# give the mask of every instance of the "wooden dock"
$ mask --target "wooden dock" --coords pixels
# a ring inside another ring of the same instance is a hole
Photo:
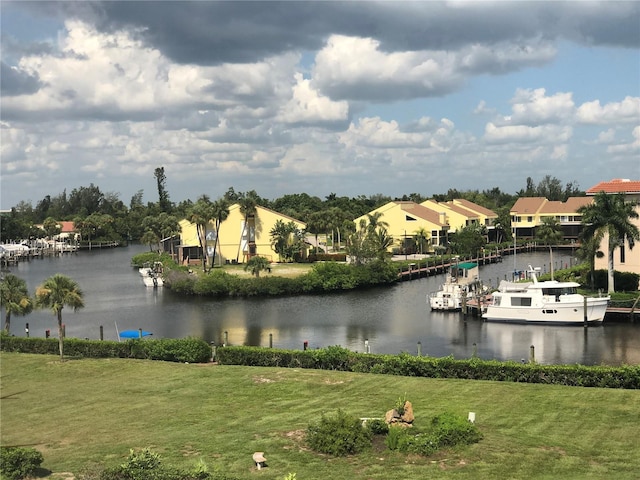
[[[429,265],[429,259],[418,260],[414,263],[409,264],[408,268],[401,271],[398,275],[401,281],[405,281],[410,280],[446,273],[451,267],[463,262],[474,262],[481,266],[493,263],[498,263],[502,261],[502,255],[494,253],[478,258],[464,259],[460,259],[454,262],[448,260],[442,263]]]

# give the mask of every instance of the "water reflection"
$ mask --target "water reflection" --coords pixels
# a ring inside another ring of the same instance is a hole
[[[31,292],[47,277],[58,272],[73,277],[84,289],[86,308],[75,314],[65,309],[63,315],[68,337],[99,338],[99,327],[103,325],[105,339],[117,340],[116,330],[144,328],[158,337],[179,338],[189,336],[200,337],[209,342],[222,343],[226,334],[230,344],[268,346],[270,334],[275,347],[300,349],[306,340],[312,349],[336,344],[362,353],[367,340],[372,353],[416,353],[420,341],[422,354],[436,356],[452,355],[457,358],[470,358],[475,350],[480,358],[518,361],[529,358],[529,347],[534,344],[536,360],[542,363],[566,363],[605,364],[640,363],[640,324],[609,324],[591,328],[518,325],[486,323],[454,313],[430,312],[425,295],[439,288],[442,277],[425,278],[399,284],[393,287],[326,295],[260,299],[231,299],[217,300],[180,297],[167,290],[144,287],[137,271],[129,266],[130,258],[144,247],[120,249],[36,260],[11,267],[12,272],[25,279]],[[549,260],[545,253],[518,255],[517,260],[507,257],[504,263],[480,268],[482,279],[495,285],[515,268],[524,269],[527,264],[542,265]],[[55,333],[56,321],[49,311],[37,311],[25,318],[12,318],[12,335],[24,335],[24,325],[28,320],[32,336],[43,336],[46,328]],[[559,258],[565,264],[569,258]]]

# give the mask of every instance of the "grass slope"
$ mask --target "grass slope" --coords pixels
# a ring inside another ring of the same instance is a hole
[[[242,478],[283,479],[288,472],[297,472],[297,480],[324,479],[549,479],[594,478],[637,479],[640,471],[640,452],[637,448],[638,419],[640,415],[640,391],[596,389],[505,383],[415,378],[308,370],[184,364],[116,359],[59,361],[53,356],[1,353],[0,437],[2,445],[34,446],[44,454],[43,467],[55,472],[69,471],[77,473],[92,462],[107,464],[122,463],[131,448],[149,447],[161,454],[165,463],[190,468],[201,458],[211,467]],[[404,394],[414,405],[417,429],[434,415],[448,410],[466,416],[469,411],[477,412],[476,422],[485,437],[480,443],[427,458],[392,453],[379,447],[357,457],[331,458],[308,451],[303,442],[304,429],[324,412],[332,413],[339,408],[359,417],[381,417]],[[270,467],[257,471],[250,460],[254,451],[264,451]]]

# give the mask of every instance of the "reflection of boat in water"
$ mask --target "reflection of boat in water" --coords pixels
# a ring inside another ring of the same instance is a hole
[[[586,315],[588,324],[602,322],[605,314],[610,297],[586,297],[577,293],[578,283],[572,282],[544,281],[540,283],[537,279],[537,273],[541,269],[529,267],[530,282],[517,283],[502,281],[497,291],[493,293],[492,300],[487,306],[482,318],[488,321],[518,323],[540,323],[560,325],[583,325]]]
[[[142,278],[144,284],[148,287],[159,287],[163,286],[163,281],[162,276],[163,270],[163,266],[161,262],[155,262],[152,266],[148,264],[142,265],[144,266],[138,270]]]
[[[477,263],[469,262],[464,262],[452,266],[448,274],[445,282],[438,291],[430,293],[428,297],[428,301],[432,310],[447,311],[460,311],[463,307],[464,297],[469,298],[484,290],[484,288],[479,278],[479,268]]]

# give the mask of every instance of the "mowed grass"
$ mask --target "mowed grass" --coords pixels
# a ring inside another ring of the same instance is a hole
[[[166,464],[189,468],[202,458],[212,469],[218,469],[241,478],[283,479],[288,472],[296,472],[298,480],[321,479],[609,479],[639,479],[640,463],[638,436],[640,429],[640,391],[633,391],[438,379],[429,379],[310,370],[186,364],[116,359],[71,359],[61,363],[55,356],[1,353],[1,382],[0,425],[2,445],[32,446],[44,453],[43,467],[54,472],[78,472],[93,462],[109,465],[122,463],[131,448],[150,447],[161,455]],[[304,444],[304,430],[324,413],[333,413],[339,408],[357,417],[381,417],[404,395],[413,403],[417,430],[439,412],[450,411],[466,416],[470,410],[476,413],[476,423],[485,437],[480,443],[426,457],[389,452],[379,444],[370,451],[353,457],[332,458],[309,451]],[[256,470],[250,458],[254,451],[264,451],[269,468]]]

